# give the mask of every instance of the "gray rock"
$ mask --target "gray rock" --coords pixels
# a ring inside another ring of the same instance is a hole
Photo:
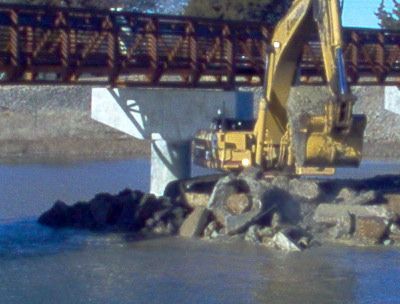
[[[384,196],[387,202],[386,208],[395,214],[397,219],[400,219],[400,194],[388,194]]]
[[[289,192],[290,178],[289,178],[286,176],[278,176],[274,178],[269,182],[276,187],[285,191]]]
[[[281,212],[275,212],[272,214],[271,221],[271,228],[276,231],[278,229],[279,229],[282,224],[282,217],[280,213]]]
[[[214,232],[217,232],[218,225],[216,221],[211,221],[204,230],[203,234],[204,238],[211,238]]]
[[[243,231],[248,227],[254,223],[259,219],[270,212],[268,209],[264,214],[262,211],[262,204],[260,200],[253,202],[256,207],[251,211],[238,215],[227,215],[224,220],[225,233],[231,235],[239,233]]]
[[[349,205],[327,204],[320,204],[315,211],[313,219],[314,218],[315,222],[327,224],[336,225],[339,220],[346,217],[350,214],[356,217],[370,217],[372,216],[381,218],[385,220],[390,220],[394,217],[394,213],[388,210],[382,205],[365,206],[355,205]]]
[[[383,245],[386,246],[390,246],[394,244],[394,241],[391,239],[387,239],[383,241]]]
[[[353,233],[355,223],[354,222],[354,217],[349,214],[348,214],[338,218],[336,225],[332,228],[330,229],[329,234],[332,238],[337,239],[348,237]]]
[[[249,242],[256,244],[258,244],[260,243],[260,239],[259,234],[260,226],[258,225],[253,225],[249,227],[245,235],[244,239]]]
[[[211,234],[210,238],[213,239],[215,239],[219,237],[220,235],[220,233],[219,232],[214,230]]]
[[[155,234],[162,235],[173,235],[175,232],[175,228],[172,223],[167,223],[160,221],[152,228],[151,232]]]
[[[300,247],[283,233],[281,232],[279,232],[275,234],[272,240],[276,248],[280,250],[291,252],[297,252],[301,251]]]
[[[357,194],[357,192],[356,191],[346,187],[344,188],[342,188],[338,194],[335,199],[335,203],[343,203],[347,202],[352,201],[356,198]]]
[[[228,197],[226,202],[225,205],[229,213],[236,215],[242,214],[245,212],[249,211],[251,207],[251,201],[248,195],[244,193],[236,193],[232,194]]]
[[[311,180],[303,179],[292,179],[289,183],[289,193],[294,196],[297,197],[310,201],[314,200],[320,196],[321,192],[320,188],[317,182]]]
[[[389,228],[391,234],[400,236],[400,226],[398,224],[394,223],[393,222],[390,226],[390,230]]]
[[[306,249],[306,248],[310,247],[311,239],[308,237],[304,236],[300,238],[297,242],[298,247],[302,249]]]
[[[181,227],[179,232],[181,236],[186,237],[200,237],[203,232],[205,228],[209,222],[210,214],[209,210],[203,207],[196,207],[193,211],[186,219],[183,223]]]
[[[258,235],[260,239],[264,242],[264,239],[267,238],[272,238],[274,234],[274,230],[270,227],[263,227],[258,230]]]
[[[343,198],[342,199],[342,204],[351,205],[366,205],[371,204],[375,202],[377,198],[377,192],[373,190],[368,190],[370,191],[365,191],[357,194],[356,192],[350,194],[350,193],[346,194],[342,194]],[[341,192],[345,190],[344,188]],[[347,198],[344,196],[348,196]],[[341,194],[340,192],[339,195]]]
[[[400,226],[394,223],[392,223],[389,230],[390,234],[390,239],[394,241],[396,244],[400,244]]]

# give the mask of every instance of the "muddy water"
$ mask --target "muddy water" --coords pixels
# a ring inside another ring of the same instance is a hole
[[[97,192],[104,191],[115,193],[126,187],[148,190],[149,165],[146,160],[82,163],[66,165],[20,165],[0,167],[0,303],[221,303],[400,303],[400,250],[392,248],[358,248],[324,247],[298,254],[284,254],[245,244],[219,244],[177,239],[134,240],[131,236],[111,234],[105,235],[73,230],[53,230],[37,225],[34,220],[37,214],[50,207],[54,200],[62,199],[70,203],[80,200],[87,200]],[[379,174],[400,172],[400,164],[396,162],[365,162],[359,171],[339,171],[341,176],[364,177]]]

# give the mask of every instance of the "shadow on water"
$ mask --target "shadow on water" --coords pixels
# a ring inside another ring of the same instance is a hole
[[[150,235],[143,235],[135,233],[129,233],[106,231],[95,232],[87,230],[68,228],[63,228],[57,229],[44,226],[37,223],[36,219],[28,219],[16,221],[0,221],[0,259],[10,259],[54,255],[71,251],[85,250],[87,248],[99,248],[117,244],[122,245],[135,242],[150,241],[165,238],[164,236]]]
[[[0,222],[0,258],[14,258],[40,256],[60,253],[60,252],[68,250],[76,250],[80,248],[84,245],[84,240],[88,237],[88,233],[71,229],[53,229],[40,225],[33,219],[27,219],[14,222]]]

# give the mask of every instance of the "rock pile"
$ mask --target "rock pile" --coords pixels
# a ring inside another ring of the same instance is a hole
[[[93,199],[88,202],[79,202],[70,206],[61,201],[57,201],[52,208],[41,215],[38,221],[42,224],[56,228],[68,227],[98,230],[131,231],[134,232],[151,233],[169,235],[177,233],[185,218],[189,210],[177,202],[165,197],[156,197],[151,194],[146,194],[140,191],[134,191],[127,189],[115,195],[104,193],[96,195]]]
[[[90,202],[79,202],[71,207],[62,202],[56,202],[53,207],[39,218],[40,223],[54,227],[73,227],[99,230],[130,231],[147,234],[176,235],[222,241],[241,240],[286,251],[299,251],[320,244],[331,242],[338,242],[353,245],[400,244],[400,177],[388,176],[359,181],[327,180],[316,180],[282,177],[263,179],[257,174],[245,172],[237,176],[231,175],[219,179],[210,195],[203,195],[204,200],[201,204],[195,196],[195,205],[179,196],[167,197],[157,197],[137,191],[125,190],[116,195],[104,194],[96,195]]]
[[[230,175],[218,180],[206,205],[209,212],[209,224],[202,223],[198,228],[204,229],[200,236],[206,239],[224,240],[241,239],[249,242],[287,251],[299,251],[318,244],[337,242],[353,245],[400,244],[400,196],[399,191],[400,177],[387,176],[357,181],[294,179],[279,177],[269,179],[259,179],[244,174],[237,176]],[[198,207],[198,201],[194,212],[203,207]]]

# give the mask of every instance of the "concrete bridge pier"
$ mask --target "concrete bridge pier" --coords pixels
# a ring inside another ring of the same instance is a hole
[[[191,178],[191,145],[190,141],[172,142],[168,142],[161,137],[159,133],[153,133],[151,143],[151,171],[150,192],[158,195],[162,195],[167,184],[172,181],[180,179]]]
[[[118,89],[92,88],[91,115],[92,119],[139,139],[151,140],[151,172],[150,191],[157,195],[162,195],[167,184],[171,181],[190,177],[191,161],[190,141],[197,130],[208,127],[210,123],[219,110],[227,118],[234,118],[251,119],[253,114],[253,94],[246,92],[218,91],[213,90],[155,89],[136,89],[130,88]]]

